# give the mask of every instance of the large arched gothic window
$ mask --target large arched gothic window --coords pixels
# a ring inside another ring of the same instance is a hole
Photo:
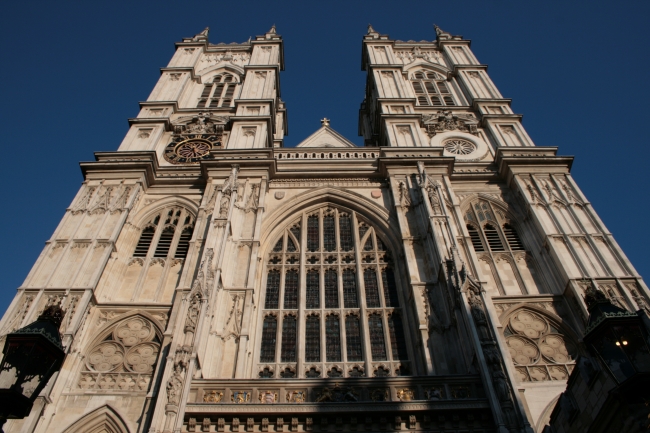
[[[542,315],[530,310],[523,308],[515,311],[507,320],[504,330],[504,336],[515,366],[517,377],[520,382],[559,380],[567,380],[575,365],[576,353],[576,346],[567,340],[554,323]]]
[[[148,257],[165,258],[169,257],[174,258],[184,259],[187,254],[194,227],[194,217],[185,208],[174,206],[163,209],[150,218],[142,230],[140,238],[133,253],[133,257]]]
[[[404,317],[391,255],[373,227],[354,212],[332,207],[323,208],[305,213],[292,222],[274,242],[267,259],[263,306],[259,360],[260,377],[288,377],[285,371],[298,372],[294,377],[345,377],[374,376],[376,371],[393,375],[407,374],[409,370]]]
[[[236,78],[232,75],[228,73],[221,73],[214,77],[211,82],[205,84],[204,88],[199,101],[197,108],[209,108],[230,107],[234,97],[236,88],[238,84]]]
[[[412,74],[411,81],[417,100],[419,106],[453,106],[457,105],[454,100],[450,85],[443,76],[435,72],[431,71],[420,70]]]

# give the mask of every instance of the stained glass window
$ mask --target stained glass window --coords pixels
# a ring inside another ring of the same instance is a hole
[[[265,309],[277,309],[278,307],[279,296],[280,280],[280,272],[276,270],[271,270],[268,274],[267,279],[266,294],[265,305]]]
[[[330,269],[325,271],[324,277],[325,281],[325,308],[338,308],[339,304],[338,295],[338,279],[336,270]]]
[[[292,237],[287,236],[287,252],[294,252],[297,250],[294,241],[290,238]]]
[[[386,268],[381,271],[382,277],[382,281],[384,289],[384,298],[386,307],[399,307],[399,303],[396,284],[394,274],[392,268]]]
[[[320,318],[317,316],[312,315],[312,316],[307,317],[306,324],[305,349],[305,360],[308,362],[320,362]]]
[[[330,215],[323,216],[323,230],[324,250],[330,252],[336,250],[335,228],[334,217]]]
[[[309,271],[306,275],[306,308],[311,309],[316,309],[320,307],[320,276],[318,271]]]
[[[284,316],[284,318],[282,325],[282,333],[281,356],[281,362],[296,362],[296,326],[297,324],[296,317],[292,315]]]
[[[346,317],[346,337],[347,361],[362,361],[363,359],[361,341],[359,317],[354,315],[350,315]]]
[[[388,320],[391,348],[393,359],[406,360],[408,357],[404,336],[404,332],[401,317],[395,313],[389,316]]]
[[[273,316],[266,316],[263,323],[262,340],[262,345],[261,349],[260,362],[275,362],[276,341],[277,335],[277,319]]]
[[[318,216],[311,216],[308,218],[307,229],[307,251],[311,251],[311,252],[319,250],[319,227]]]
[[[382,319],[379,314],[371,314],[368,319],[368,324],[372,357],[372,361],[382,361],[387,359],[386,354]]]
[[[341,251],[351,251],[353,248],[352,231],[351,224],[351,220],[350,216],[346,215],[342,215],[339,219],[340,245]]]
[[[298,296],[299,278],[298,271],[294,270],[288,270],[285,275],[284,300],[284,309],[298,309]]]
[[[344,306],[346,308],[358,308],[358,299],[356,285],[356,279],[355,272],[350,269],[345,269],[343,272],[343,284]]]
[[[257,372],[269,369],[259,377],[298,377],[298,358],[304,362],[302,373],[309,377],[378,376],[393,376],[402,371],[400,361],[407,360],[403,319],[396,281],[398,275],[391,261],[390,252],[380,238],[376,228],[365,222],[353,224],[358,218],[353,211],[337,210],[334,205],[324,204],[322,208],[300,215],[305,224],[302,228],[297,216],[272,247],[264,263],[268,266],[264,306],[265,310],[276,310],[272,316],[264,316],[260,360]],[[391,360],[390,365],[366,371],[361,367],[354,369],[354,362],[381,362]],[[501,237],[505,247],[516,242],[516,238]],[[369,316],[359,310],[362,297],[369,310]],[[349,362],[353,364],[335,368],[324,363]],[[298,308],[307,309],[298,315]],[[363,251],[355,252],[356,247],[361,247]]]
[[[339,317],[335,315],[328,315],[326,321],[326,362],[340,362],[341,360],[340,326]]]
[[[364,282],[365,288],[366,304],[368,308],[380,308],[379,287],[378,289],[377,276],[375,270],[370,268],[364,270]]]

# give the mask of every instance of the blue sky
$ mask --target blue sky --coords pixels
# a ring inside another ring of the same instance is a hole
[[[77,162],[92,160],[94,151],[115,151],[127,130],[127,119],[138,114],[138,101],[145,100],[172,55],[175,42],[211,27],[210,42],[242,42],[269,29],[274,23],[285,42],[286,71],[281,74],[282,96],[288,107],[289,133],[285,144],[292,147],[318,128],[321,117],[331,118],[333,128],[357,144],[358,109],[364,93],[365,74],[360,69],[361,39],[369,23],[393,39],[434,40],[433,24],[472,40],[472,49],[481,62],[489,65],[488,72],[505,98],[512,98],[514,112],[524,114],[523,124],[538,146],[559,146],[559,154],[577,156],[571,173],[641,275],[650,273],[644,245],[650,244],[647,215],[650,203],[642,197],[649,183],[647,121],[649,114],[647,21],[650,16],[650,2],[556,1],[345,1],[322,2],[202,1],[5,2],[0,19],[0,51],[4,67],[0,68],[2,155],[3,208],[0,234],[5,246],[0,252],[0,311],[6,308],[43,248],[83,180]]]

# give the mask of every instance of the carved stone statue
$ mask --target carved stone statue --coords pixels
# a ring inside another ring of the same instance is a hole
[[[173,374],[168,381],[166,389],[167,390],[168,404],[178,405],[180,400],[183,384],[182,370],[180,366],[176,366]]]
[[[201,307],[200,304],[201,303],[199,294],[195,294],[191,299],[189,308],[185,323],[184,332],[195,332]]]

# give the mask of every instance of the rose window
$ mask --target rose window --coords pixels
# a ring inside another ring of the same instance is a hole
[[[575,349],[551,322],[542,316],[531,311],[522,309],[510,317],[504,332],[507,346],[515,366],[519,382],[557,380],[567,380],[573,368],[575,361]]]
[[[112,328],[103,340],[92,347],[86,359],[86,364],[78,384],[81,389],[93,389],[97,388],[118,390],[147,391],[150,383],[152,374],[160,351],[160,339],[153,324],[144,318],[138,317],[131,317],[119,323]]]
[[[452,139],[445,141],[443,145],[445,150],[451,154],[456,155],[468,155],[474,152],[477,148],[475,144],[469,141],[462,139]]]

